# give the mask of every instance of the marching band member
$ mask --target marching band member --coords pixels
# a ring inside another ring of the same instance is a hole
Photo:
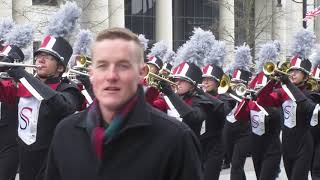
[[[0,102],[0,161],[0,179],[9,180],[14,180],[15,178],[18,166],[18,147],[16,139],[17,137],[17,107],[11,104]],[[12,31],[14,24],[12,20],[6,19],[0,19],[0,31],[3,33],[0,33],[0,53],[5,47],[4,42],[8,33]],[[7,84],[14,84],[13,78],[7,77],[7,73],[0,76],[1,80],[2,81]],[[10,54],[14,52],[13,49],[6,54]],[[0,59],[4,58],[2,56]]]
[[[15,179],[18,167],[18,153],[17,134],[17,130],[18,122],[16,121],[18,117],[17,107],[13,104],[0,102],[1,119],[0,120],[0,157],[1,155],[0,162],[0,179],[4,179],[13,180]],[[12,78],[0,77],[2,78],[0,81],[5,84],[15,86],[15,83]]]
[[[211,130],[208,130],[209,137],[205,145],[203,145],[205,151],[207,151],[209,156],[205,157],[207,164],[208,164],[205,168],[205,176],[208,180],[211,179],[219,179],[219,175],[221,168],[224,153],[222,137],[222,133],[225,121],[226,116],[224,106],[221,101],[217,99],[217,88],[223,75],[223,70],[219,67],[215,65],[206,65],[202,70],[202,83],[204,91],[210,95],[214,105],[214,108],[210,112],[210,117],[215,117],[214,120],[208,121],[206,125]],[[224,109],[223,110],[218,109]]]
[[[72,51],[71,47],[64,39],[47,36],[39,50],[35,52],[36,65],[42,66],[36,70],[38,76],[34,77],[21,68],[12,68],[8,71],[9,75],[16,80],[29,82],[32,88],[27,87],[33,90],[28,90],[24,85],[19,84],[18,88],[9,84],[5,84],[1,81],[1,101],[9,103],[17,103],[18,107],[19,122],[18,131],[19,138],[20,176],[21,180],[33,180],[41,177],[41,172],[45,166],[45,161],[54,129],[57,124],[63,117],[73,113],[83,101],[82,97],[76,86],[61,80],[61,76],[66,67],[67,59],[70,58]],[[60,47],[68,48],[61,51],[56,47]],[[54,43],[48,46],[48,45],[53,39]],[[18,96],[19,100],[15,101]]]
[[[159,93],[160,93],[156,87],[153,87],[148,84],[148,79],[147,81],[148,76],[147,76],[144,78],[143,85],[145,93],[145,98],[148,103],[153,104],[151,103],[156,100],[159,95]],[[163,63],[163,62],[159,57],[155,56],[150,56],[145,64],[147,65],[148,72],[158,75],[159,71],[162,69]]]
[[[247,155],[250,154],[251,148],[251,144],[249,134],[250,136],[250,130],[248,121],[237,121],[234,115],[238,112],[236,111],[244,104],[240,103],[240,102],[243,97],[236,93],[234,88],[233,93],[229,93],[228,95],[237,100],[236,104],[227,116],[224,128],[224,135],[227,152],[232,153],[230,179],[233,180],[241,179],[245,180],[246,178],[244,170],[244,166],[246,159]],[[250,80],[251,76],[251,72],[244,69],[235,69],[232,76],[231,83],[236,84],[242,84],[246,86]],[[238,96],[233,95],[237,94]]]
[[[265,106],[261,106],[256,102],[254,92],[252,96],[253,99],[243,99],[243,101],[246,101],[237,115],[236,118],[239,121],[246,121],[250,118],[251,136],[252,146],[251,150],[254,167],[256,176],[258,180],[275,180],[278,175],[280,166],[281,154],[281,146],[279,134],[280,134],[280,112],[278,108]],[[249,85],[250,89],[254,89],[257,92],[267,84],[268,78],[262,71],[252,81]]]
[[[315,42],[315,34],[309,30],[303,29],[295,34],[292,48],[292,52],[294,55],[290,62],[290,66],[286,73],[281,73],[281,71],[276,71],[272,73],[279,77],[281,84],[272,79],[260,92],[257,99],[258,104],[264,107],[269,106],[278,107],[282,110],[283,118],[283,122],[281,122],[282,134],[282,151],[285,170],[289,180],[304,180],[308,179],[308,173],[311,168],[313,149],[314,146],[310,130],[310,126],[316,126],[318,117],[316,117],[318,112],[317,107],[310,92],[306,87],[306,81],[308,80],[311,67],[311,63],[308,59]]]
[[[80,91],[83,95],[85,97],[85,101],[83,107],[79,110],[81,110],[89,106],[93,101],[94,96],[90,82],[88,72],[91,65],[91,56],[90,47],[93,40],[92,33],[88,30],[83,30],[82,28],[78,34],[78,36],[73,46],[73,54],[71,58],[68,63],[68,68],[74,70],[76,70],[72,72],[68,71],[68,78],[72,81],[78,86]]]
[[[0,105],[1,109],[0,114],[1,117],[0,122],[0,133],[1,131],[0,140],[0,179],[5,179],[14,180],[17,172],[19,161],[18,145],[17,141],[18,113],[17,106],[14,104],[1,101]],[[16,62],[20,62],[24,60],[24,56],[20,48],[25,47],[33,41],[33,35],[34,29],[30,24],[14,25],[13,21],[9,22],[2,21],[1,26],[7,24],[2,28],[9,28],[10,26],[10,31],[2,38],[3,42],[3,47],[1,51],[1,61],[8,62],[7,56],[13,57]],[[2,71],[1,76],[1,80],[5,85],[16,87],[17,85],[13,78],[8,76],[8,73]],[[2,70],[8,69],[8,67],[1,67]],[[0,29],[4,32],[9,29]],[[9,44],[14,44],[11,46],[7,45]]]
[[[202,145],[202,161],[204,169],[204,179],[218,179],[220,174],[223,155],[222,147],[221,132],[225,118],[223,104],[220,100],[204,92],[196,86],[201,83],[202,71],[196,64],[202,64],[205,58],[206,50],[210,50],[213,46],[207,44],[214,44],[215,40],[213,34],[208,31],[204,31],[200,28],[195,28],[194,33],[186,43],[182,46],[183,48],[178,51],[176,60],[182,61],[178,66],[174,68],[172,78],[176,84],[176,93],[166,81],[160,81],[160,91],[163,92],[165,103],[163,99],[153,102],[154,106],[166,111],[170,115],[189,125],[189,126],[199,138]],[[163,106],[158,102],[162,100],[165,105]]]
[[[219,100],[209,96],[202,91],[197,90],[197,85],[201,80],[201,69],[193,63],[183,62],[174,69],[172,77],[177,85],[176,94],[172,89],[170,85],[164,81],[160,81],[160,91],[166,96],[165,101],[168,108],[167,110],[168,114],[181,120],[188,125],[199,138],[202,146],[202,158],[204,169],[204,175],[205,179],[218,179],[219,177],[223,155],[221,137],[221,126],[224,126],[220,122],[224,120],[225,115],[224,114],[223,103]]]
[[[245,173],[243,168],[246,160],[247,155],[250,154],[251,146],[249,125],[248,121],[238,121],[234,118],[237,111],[243,104],[240,103],[243,96],[241,89],[244,87],[246,87],[250,80],[252,75],[250,71],[250,66],[252,63],[252,58],[250,52],[250,48],[244,44],[244,45],[237,47],[235,54],[235,60],[233,64],[234,69],[232,75],[231,82],[227,82],[229,88],[225,88],[221,93],[224,93],[224,96],[218,97],[224,102],[230,104],[229,107],[225,106],[226,110],[224,111],[229,111],[230,107],[232,107],[232,109],[228,115],[226,116],[226,120],[223,134],[225,147],[229,157],[232,157],[231,162],[231,167],[230,180],[241,180],[246,179]],[[230,101],[228,98],[232,97],[236,101]]]
[[[314,150],[312,162],[312,166],[311,173],[312,179],[318,180],[319,179],[320,180],[320,125],[318,124],[313,124],[313,126],[311,126],[311,133],[313,137],[314,146]],[[315,86],[316,87],[312,90],[314,91],[312,94],[314,103],[320,104],[320,61],[319,56],[316,60],[316,57],[313,62],[314,66],[311,75],[311,77],[315,80],[311,86]]]
[[[20,67],[13,67],[8,70],[8,74],[17,81],[19,81],[18,88],[10,84],[6,84],[1,81],[0,86],[0,97],[1,101],[15,104],[18,108],[18,136],[20,169],[19,172],[20,180],[30,180],[41,179],[45,168],[47,155],[55,127],[62,118],[74,112],[83,103],[83,98],[76,86],[68,81],[64,81],[61,77],[65,70],[69,59],[72,53],[72,48],[68,42],[63,38],[58,36],[48,35],[43,41],[40,48],[33,54],[36,62],[36,77],[30,74]],[[61,15],[61,11],[68,10],[74,12],[73,15],[79,15],[76,10],[79,10],[74,3],[67,3],[57,14]],[[8,54],[5,59],[11,62],[16,58]],[[21,59],[23,59],[23,54],[21,50],[17,50],[14,54],[21,54]],[[59,30],[62,30],[65,34],[65,29],[55,27]],[[56,34],[52,31],[49,31],[48,34]],[[62,17],[57,17],[60,22]],[[74,17],[67,17],[71,19]],[[7,52],[6,49],[2,51]]]
[[[281,155],[280,130],[280,112],[278,108],[272,107],[260,106],[256,101],[255,97],[259,90],[265,86],[270,78],[264,73],[264,68],[266,63],[273,63],[275,66],[277,58],[279,54],[278,48],[273,41],[268,43],[263,44],[259,52],[258,57],[259,57],[256,63],[257,70],[260,71],[250,83],[248,91],[253,90],[250,92],[248,92],[250,99],[245,98],[244,101],[248,101],[245,106],[241,108],[247,110],[245,115],[239,116],[243,113],[238,113],[237,120],[250,120],[251,134],[252,146],[251,150],[254,167],[256,176],[258,180],[275,180],[278,175],[280,166]]]
[[[308,92],[305,88],[305,81],[307,80],[311,65],[310,61],[307,59],[302,59],[296,55],[291,61],[291,66],[288,71],[289,75],[281,75],[280,79],[282,83],[280,88],[273,90],[276,85],[273,79],[261,90],[257,98],[257,104],[266,107],[270,106],[277,107],[281,107],[283,115],[282,130],[282,150],[284,165],[288,179],[291,180],[296,180],[308,179],[308,172],[311,167],[313,148],[313,144],[309,126],[314,120],[312,116],[315,110],[315,105],[308,97]]]

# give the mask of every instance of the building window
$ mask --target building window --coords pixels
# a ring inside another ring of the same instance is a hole
[[[125,0],[125,27],[137,34],[144,34],[147,39],[149,39],[149,44],[151,44],[155,42],[155,0]]]
[[[211,30],[218,40],[219,36],[218,30],[219,24],[219,7],[218,0],[173,0],[173,42],[173,46],[174,50],[181,46],[189,37],[192,33],[194,27],[200,27],[205,30]]]
[[[58,5],[58,4],[57,0],[32,0],[32,5],[45,5],[54,6]]]

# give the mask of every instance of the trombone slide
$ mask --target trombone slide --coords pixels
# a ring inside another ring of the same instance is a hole
[[[42,66],[38,65],[27,64],[19,63],[12,63],[4,62],[0,62],[0,66],[4,66],[19,67],[28,67],[39,68]]]

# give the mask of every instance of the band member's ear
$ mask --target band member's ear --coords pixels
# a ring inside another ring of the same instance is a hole
[[[61,64],[59,64],[57,70],[60,74],[64,72],[65,71],[65,67]]]

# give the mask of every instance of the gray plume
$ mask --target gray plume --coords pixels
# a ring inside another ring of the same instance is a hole
[[[47,27],[46,32],[48,35],[51,35],[55,37],[61,37],[66,38],[71,35],[72,31],[75,29],[76,23],[76,22],[80,16],[81,12],[80,8],[79,8],[75,2],[72,2],[68,1],[59,9],[61,10],[57,11],[50,21]]]
[[[31,60],[33,57],[33,50],[27,49],[25,50],[23,50],[24,58],[25,56],[24,61],[26,61]]]
[[[250,68],[252,64],[252,57],[250,53],[250,47],[244,43],[244,45],[237,47],[236,48],[235,54],[234,69],[244,69],[242,70],[250,71]]]
[[[227,74],[229,74],[233,73],[234,69],[234,68],[233,64],[229,63],[223,68],[223,71]]]
[[[149,39],[146,39],[145,36],[146,35],[140,34],[139,33],[138,38],[140,41],[140,42],[144,48],[144,51],[146,51],[148,47],[148,45]]]
[[[179,64],[184,61],[190,62],[195,64],[201,67],[204,66],[204,60],[208,55],[215,42],[215,37],[212,33],[211,31],[204,31],[203,29],[199,28],[195,28],[192,35],[189,40],[180,47],[177,52],[177,57],[175,63]]]
[[[1,18],[0,21],[0,40],[3,40],[6,34],[9,33],[14,26],[14,22],[11,19],[7,18]]]
[[[276,40],[273,41],[273,42],[276,48],[278,53],[282,52],[281,51],[281,45],[280,41]]]
[[[176,58],[176,53],[173,51],[168,49],[165,55],[164,54],[163,63],[168,63],[172,64],[173,63],[175,58]]]
[[[204,61],[205,61],[205,64],[214,64],[220,67],[224,64],[224,59],[226,55],[226,49],[225,42],[221,41],[215,41],[215,42],[210,51],[207,55],[207,56]]]
[[[75,42],[73,46],[73,54],[82,55],[86,55],[84,56],[90,57],[91,55],[90,47],[93,40],[93,36],[91,32],[92,31],[86,30],[81,29]]]
[[[163,59],[168,49],[168,48],[167,44],[163,41],[160,41],[158,42],[152,45],[154,46],[150,49],[150,54],[149,52],[148,56],[156,56],[160,58],[161,59]]]
[[[278,53],[276,45],[274,42],[270,42],[262,45],[258,55],[258,60],[256,62],[256,67],[259,72],[264,69],[263,68],[264,64],[269,61],[275,63],[276,63],[277,58],[279,54],[279,51]]]
[[[320,44],[317,44],[315,47],[315,52],[313,56],[312,61],[313,66],[319,65],[320,63]]]
[[[29,44],[33,41],[34,32],[34,28],[33,25],[29,24],[25,24],[21,25],[15,25],[14,27],[4,38],[6,44],[15,45],[20,48],[26,47]]]
[[[294,38],[291,53],[292,51],[292,56],[294,56],[299,55],[301,58],[306,59],[310,56],[312,49],[315,43],[316,37],[314,33],[314,32],[304,29],[303,29],[299,31],[294,35]]]

